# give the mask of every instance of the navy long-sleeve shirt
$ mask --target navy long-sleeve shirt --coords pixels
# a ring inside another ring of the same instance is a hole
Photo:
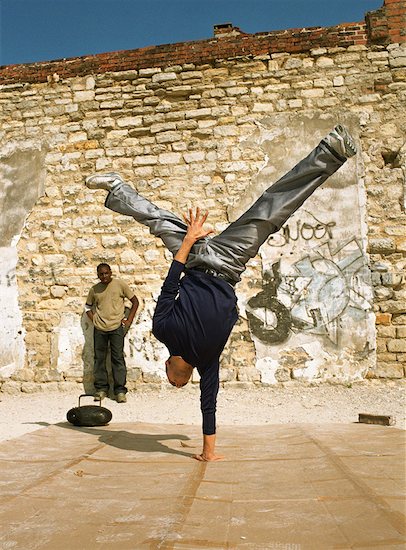
[[[231,285],[221,279],[193,269],[185,271],[185,276],[180,278],[185,268],[184,264],[174,260],[162,287],[153,318],[153,335],[168,347],[170,355],[180,356],[187,362],[197,369],[200,375],[201,405],[203,420],[203,434],[212,435],[216,430],[215,421],[216,403],[219,386],[219,359],[232,329],[238,318],[235,293]]]

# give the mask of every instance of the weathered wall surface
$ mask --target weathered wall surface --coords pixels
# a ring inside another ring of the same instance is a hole
[[[130,387],[161,383],[166,350],[150,334],[153,307],[170,259],[164,247],[142,227],[103,208],[105,192],[86,190],[83,178],[95,171],[118,171],[151,201],[178,213],[193,203],[208,209],[216,232],[238,216],[270,184],[308,153],[337,121],[347,124],[356,138],[360,152],[314,194],[277,235],[272,236],[249,266],[237,288],[241,316],[222,357],[222,382],[229,384],[259,383],[270,384],[290,380],[349,382],[367,377],[403,378],[406,354],[405,229],[406,49],[403,28],[405,2],[387,0],[382,9],[368,15],[366,21],[333,28],[249,35],[232,28],[217,28],[215,40],[173,45],[57,62],[0,68],[0,188],[2,192],[1,304],[7,313],[1,331],[0,373],[3,391],[32,391],[44,384],[64,386],[84,380],[86,388],[91,388],[92,330],[82,312],[87,290],[95,281],[95,265],[104,260],[136,290],[144,305],[126,340]]]

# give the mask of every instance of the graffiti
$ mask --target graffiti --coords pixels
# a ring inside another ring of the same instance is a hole
[[[15,268],[13,268],[8,270],[8,272],[4,274],[0,274],[0,286],[12,287],[15,286],[16,282],[16,275]]]
[[[270,344],[282,343],[288,339],[293,332],[306,332],[326,337],[337,345],[344,315],[348,315],[352,318],[365,319],[367,313],[371,308],[370,302],[372,298],[370,285],[367,281],[369,274],[365,257],[358,239],[353,239],[333,251],[328,241],[299,260],[292,265],[292,274],[281,275],[281,261],[272,265],[271,272],[267,272],[264,277],[264,287],[262,291],[247,302],[247,316],[252,332],[260,341]]]
[[[332,240],[333,236],[332,228],[336,226],[336,222],[333,221],[325,223],[317,219],[314,215],[309,212],[306,213],[311,216],[316,220],[314,224],[298,221],[296,223],[296,227],[288,225],[283,226],[278,233],[270,236],[267,241],[267,244],[272,247],[282,247],[293,241],[297,241],[301,238],[306,241],[315,240],[320,240],[326,237]]]
[[[281,343],[288,339],[292,322],[291,316],[287,307],[276,298],[277,289],[281,282],[280,267],[280,261],[272,265],[272,275],[267,272],[264,275],[264,281],[265,285],[263,291],[250,299],[247,305],[247,317],[251,328],[253,332],[261,341],[273,344]]]

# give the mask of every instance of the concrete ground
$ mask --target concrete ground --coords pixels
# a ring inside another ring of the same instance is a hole
[[[226,455],[224,462],[200,463],[189,457],[200,450],[201,439],[199,426],[133,423],[112,424],[101,428],[76,428],[63,421],[0,444],[1,521],[0,550],[68,550],[199,549],[276,549],[281,550],[350,549],[405,549],[405,432],[392,427],[358,424],[303,424],[221,427],[218,436],[218,452]]]

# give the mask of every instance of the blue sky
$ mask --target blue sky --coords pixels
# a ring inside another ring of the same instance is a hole
[[[383,0],[0,0],[0,65],[52,60],[119,50],[134,49],[146,46],[205,39],[213,37],[213,25],[223,23],[231,23],[246,32],[251,33],[300,27],[321,26],[330,26],[345,22],[362,21],[367,11],[375,10],[383,5]]]

